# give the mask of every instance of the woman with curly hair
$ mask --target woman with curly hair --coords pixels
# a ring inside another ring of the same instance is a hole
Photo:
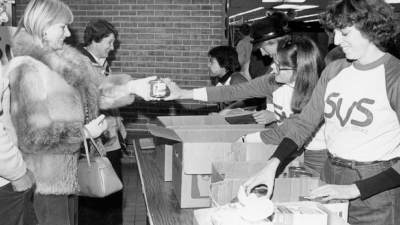
[[[264,184],[268,186],[269,195],[272,194],[276,169],[283,160],[298,150],[313,133],[321,122],[325,121],[325,138],[329,154],[328,159],[324,166],[322,177],[328,184],[313,190],[310,194],[309,198],[322,198],[322,200],[341,199],[350,199],[349,214],[349,224],[400,225],[400,101],[400,81],[399,77],[400,65],[400,60],[387,53],[386,45],[395,33],[395,25],[394,14],[390,6],[382,0],[341,0],[330,7],[323,17],[323,22],[329,27],[334,29],[334,40],[343,50],[347,59],[338,60],[331,63],[325,68],[309,102],[298,116],[289,119],[273,131],[281,134],[285,137],[279,145],[273,156],[269,160],[266,167],[247,181],[244,185],[248,192],[257,185]]]

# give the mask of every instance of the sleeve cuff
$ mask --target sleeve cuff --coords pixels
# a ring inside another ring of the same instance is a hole
[[[197,89],[193,89],[193,99],[195,100],[204,101],[208,101],[207,91],[206,88],[195,88]]]
[[[17,170],[19,171],[16,171],[14,176],[11,179],[10,177],[10,181],[14,181],[19,179],[23,176],[24,176],[27,171],[27,167],[26,167],[25,163]]]
[[[374,195],[393,188],[398,187],[400,186],[400,174],[396,172],[393,168],[389,169],[369,178],[357,181],[355,183],[358,188],[360,192],[360,196],[361,200],[364,200]]]
[[[278,146],[271,158],[277,158],[282,162],[288,157],[294,153],[298,148],[298,145],[292,140],[288,138],[284,138],[280,144]]]

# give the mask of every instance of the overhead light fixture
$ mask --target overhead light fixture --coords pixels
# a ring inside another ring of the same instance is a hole
[[[308,20],[304,21],[304,23],[315,22],[319,21],[319,19],[311,19],[313,20]]]
[[[317,13],[316,14],[312,14],[300,16],[295,17],[294,19],[301,19],[311,17],[318,16],[321,14]]]
[[[262,0],[263,3],[272,3],[276,2],[289,3],[303,3],[307,0]]]
[[[265,8],[263,7],[258,7],[253,9],[239,13],[229,16],[229,20],[230,19],[240,16],[251,13],[262,10]]]
[[[265,16],[261,16],[263,17],[258,17],[247,20],[247,22],[252,22],[265,18]]]
[[[400,4],[400,0],[385,0],[386,3],[393,4]]]
[[[297,11],[300,11],[314,8],[318,8],[318,6],[316,5],[304,5],[288,4],[282,4],[280,5],[275,6],[272,8],[277,9],[285,10],[289,9],[293,9]]]

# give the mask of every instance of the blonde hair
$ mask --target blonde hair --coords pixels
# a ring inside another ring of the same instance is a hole
[[[73,20],[73,16],[72,12],[68,6],[60,0],[31,0],[28,4],[24,12],[23,16],[19,22],[19,30],[24,27],[27,32],[41,40],[43,39],[44,32],[46,28],[52,25],[59,23],[63,23],[70,24]]]

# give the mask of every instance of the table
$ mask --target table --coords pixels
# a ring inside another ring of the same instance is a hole
[[[164,182],[160,171],[155,160],[155,150],[141,150],[139,145],[137,139],[133,139],[136,161],[138,166],[145,202],[146,204],[148,221],[150,225],[193,225],[193,209],[181,209],[173,191],[172,182]]]

